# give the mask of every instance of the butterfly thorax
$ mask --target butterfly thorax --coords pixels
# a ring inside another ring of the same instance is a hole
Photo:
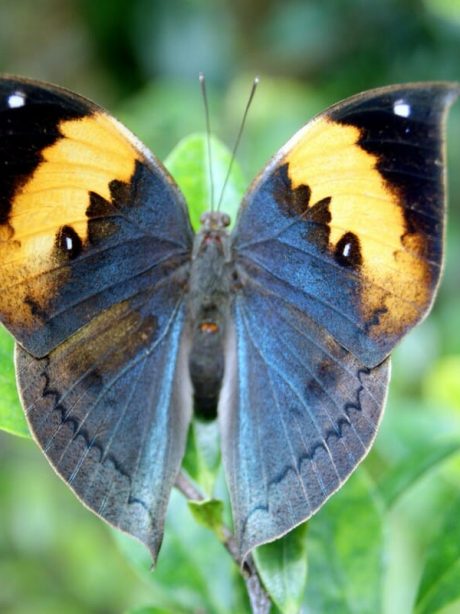
[[[189,360],[189,368],[194,391],[194,410],[197,417],[208,420],[215,418],[224,369],[224,342],[229,310],[229,301],[233,266],[231,262],[230,238],[226,229],[230,221],[226,214],[211,212],[204,214],[201,219],[202,226],[195,238],[189,282],[188,305],[188,314],[191,336],[191,348]]]

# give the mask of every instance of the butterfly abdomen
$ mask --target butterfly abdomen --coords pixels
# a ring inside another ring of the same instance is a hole
[[[197,417],[206,420],[211,420],[216,417],[218,400],[224,372],[224,348],[226,324],[228,318],[231,283],[231,265],[229,255],[229,237],[222,225],[214,223],[207,227],[205,223],[195,239],[194,254],[189,283],[188,312],[191,331],[191,349],[189,359],[189,367],[194,393],[194,412]]]

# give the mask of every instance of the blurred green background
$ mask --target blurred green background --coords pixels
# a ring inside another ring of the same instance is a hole
[[[262,77],[238,156],[248,184],[263,163],[311,116],[333,102],[364,89],[397,82],[436,79],[460,80],[460,0],[177,0],[0,0],[0,70],[55,82],[90,97],[119,117],[163,159],[183,136],[203,129],[204,117],[197,79],[198,71],[205,72],[210,90],[211,120],[215,133],[232,146],[253,75]],[[153,604],[167,612],[170,587],[190,611],[239,612],[245,605],[226,556],[204,530],[188,527],[178,496],[169,523],[154,581],[137,571],[104,525],[79,504],[51,470],[32,442],[0,432],[0,613],[106,613],[127,611]],[[369,481],[390,480],[400,466],[411,466],[412,459],[460,440],[460,158],[460,106],[452,109],[448,124],[449,184],[449,222],[445,275],[433,314],[403,342],[394,355],[392,384],[387,411],[377,443],[363,468]],[[447,522],[445,515],[456,504],[460,487],[460,459],[453,444],[443,463],[432,461],[390,509],[382,510],[381,568],[379,607],[386,614],[405,614],[418,607],[418,611],[460,613],[459,596],[431,601],[433,593],[414,606],[421,576],[426,581],[426,562],[447,554],[436,552]],[[361,589],[348,584],[368,581],[365,556],[355,556],[356,568],[336,582],[348,597],[332,608],[318,595],[320,583],[314,584],[315,577],[327,581],[329,571],[315,566],[315,536],[313,524],[310,581],[304,604],[304,612],[378,612],[358,599]],[[460,534],[455,527],[445,548],[456,549],[448,573],[460,587]],[[180,574],[192,561],[196,575],[189,581],[208,597],[201,601]],[[366,549],[355,525],[356,539],[348,533],[346,547]],[[2,356],[0,379],[10,368],[9,357]]]

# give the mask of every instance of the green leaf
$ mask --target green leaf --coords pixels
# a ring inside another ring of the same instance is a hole
[[[223,526],[223,517],[224,505],[222,501],[214,499],[210,499],[202,501],[188,501],[189,508],[193,516],[197,522],[216,533],[220,541],[223,541],[224,537]]]
[[[220,448],[219,433],[217,421],[207,423],[196,420],[193,420],[189,430],[186,451],[183,462],[183,466],[192,479],[196,482],[207,495],[211,497],[217,475],[220,465]]]
[[[436,442],[433,444],[420,446],[420,449],[410,455],[391,469],[385,476],[378,485],[379,491],[386,506],[389,507],[395,504],[399,499],[418,480],[431,470],[454,454],[460,452],[460,441],[454,441],[445,443]]]
[[[228,555],[222,545],[210,531],[196,522],[185,499],[177,491],[173,490],[167,516],[164,541],[156,567],[152,571],[151,558],[146,548],[135,540],[113,529],[113,534],[120,548],[128,560],[153,590],[154,599],[149,600],[151,606],[178,613],[199,611],[220,614],[245,613],[250,611],[243,581],[235,564]]]
[[[416,601],[415,614],[432,614],[439,611],[448,605],[460,600],[460,498],[459,496],[447,511],[441,524],[439,532],[428,552],[426,563]]]
[[[306,540],[307,526],[305,522],[280,539],[260,547],[254,551],[254,559],[262,581],[272,600],[283,614],[295,614],[300,610],[307,579],[307,561]]]
[[[14,351],[14,340],[4,327],[0,326],[0,363],[1,367],[0,374],[0,429],[4,430],[10,433],[24,437],[31,437],[18,396],[16,388],[13,357]]]
[[[309,570],[307,588],[304,601],[304,608],[311,614],[322,614],[326,612],[357,613],[367,614],[381,612],[383,565],[383,549],[384,543],[382,507],[375,487],[362,466],[309,522],[308,544]]]
[[[184,138],[169,155],[165,161],[166,166],[183,192],[188,205],[193,229],[198,230],[200,226],[200,216],[211,208],[211,194],[206,134],[195,134]],[[234,160],[230,177],[226,186],[222,201],[221,210],[229,214],[233,224],[246,187],[246,183],[240,168]],[[212,154],[212,167],[214,182],[214,205],[217,206],[220,196],[220,192],[229,168],[231,160],[231,153],[224,144],[213,136],[211,140]]]

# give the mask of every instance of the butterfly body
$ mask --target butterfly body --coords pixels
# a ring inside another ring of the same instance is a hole
[[[309,122],[277,153],[247,191],[231,234],[225,214],[207,213],[195,238],[183,196],[166,169],[135,137],[97,105],[61,88],[5,75],[0,81],[0,318],[17,340],[16,365],[19,390],[32,433],[54,468],[90,510],[148,545],[154,559],[160,547],[169,494],[181,467],[190,420],[219,418],[222,457],[231,499],[235,533],[242,560],[255,547],[279,537],[315,513],[367,455],[376,435],[385,402],[393,346],[430,310],[440,278],[445,217],[443,128],[447,110],[460,91],[458,83],[399,84],[362,93],[331,107]]]
[[[224,373],[225,361],[225,345],[226,329],[230,314],[230,304],[232,289],[235,285],[235,269],[232,260],[230,238],[226,229],[230,221],[226,214],[209,212],[202,215],[202,227],[195,237],[188,289],[188,316],[191,338],[189,365],[194,394],[195,415],[202,418],[211,419],[216,417],[217,406]]]

